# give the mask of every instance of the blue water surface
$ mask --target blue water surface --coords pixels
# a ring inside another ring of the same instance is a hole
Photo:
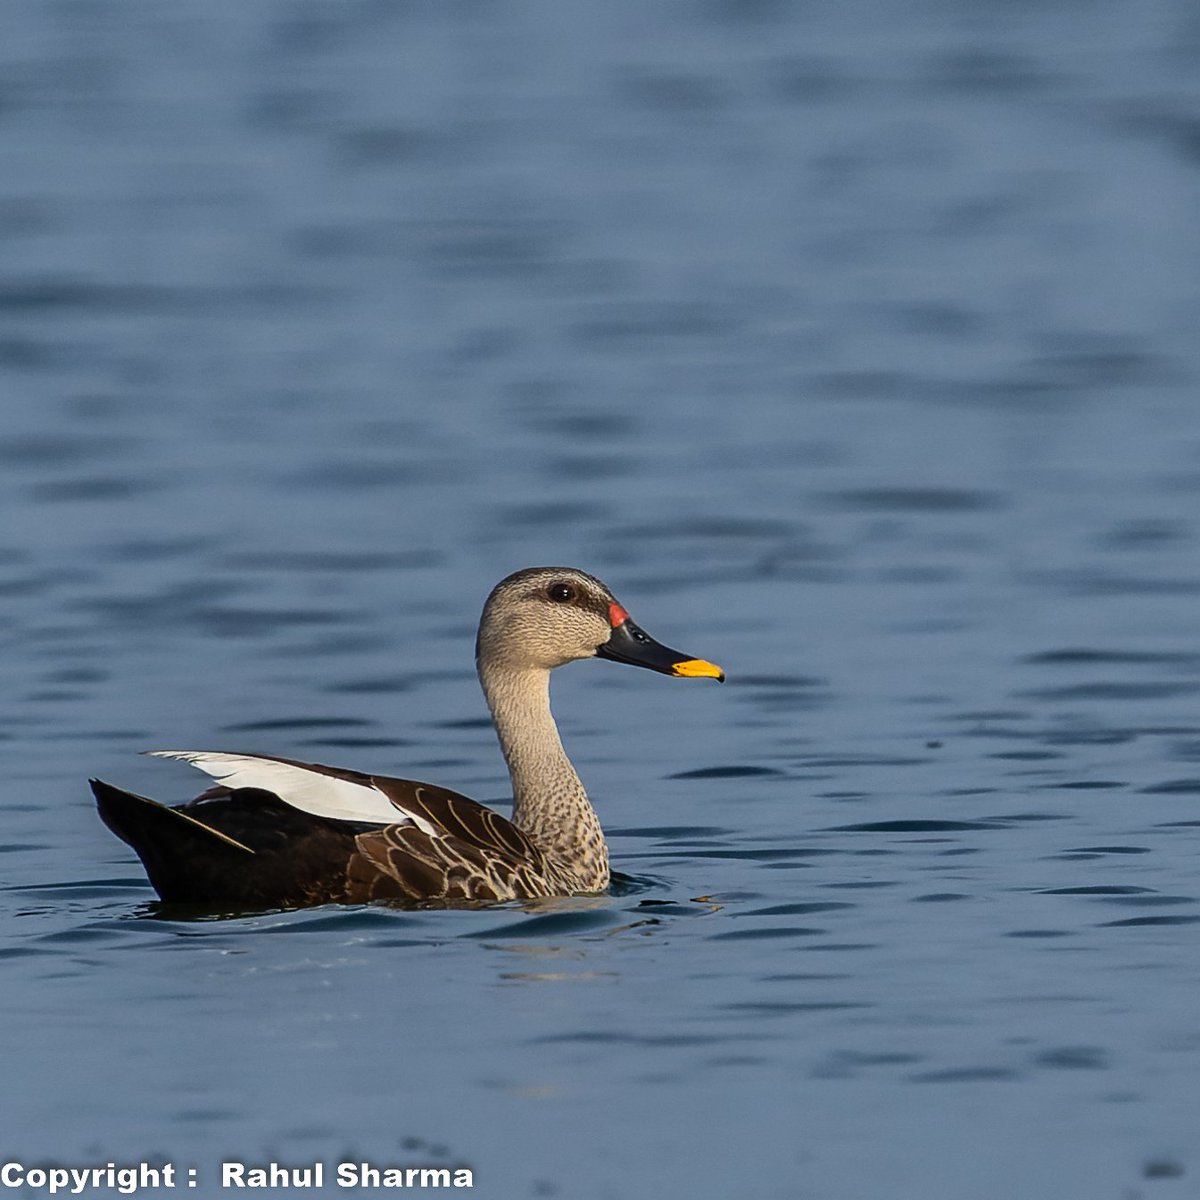
[[[467,1166],[485,1199],[1092,1200],[1196,1196],[1200,1058],[1200,395],[1200,22],[1187,4],[939,2],[791,6],[782,2],[405,4],[219,1],[98,5],[12,0],[0,21],[0,690],[3,1159],[31,1163],[174,1162],[216,1198],[222,1161]],[[97,822],[84,782],[89,774],[171,801],[192,795],[200,777],[135,752],[163,746],[257,750],[433,780],[503,807],[509,786],[472,670],[473,627],[490,585],[514,568],[564,562],[600,574],[650,633],[727,668],[725,689],[589,661],[560,671],[553,692],[564,738],[605,822],[620,880],[611,895],[475,911],[334,908],[196,920],[158,908],[134,855]]]

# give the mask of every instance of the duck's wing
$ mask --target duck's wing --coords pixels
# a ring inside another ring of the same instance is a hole
[[[451,900],[491,901],[545,895],[551,887],[548,865],[540,849],[514,824],[496,812],[448,789],[408,780],[373,775],[372,782],[399,809],[414,820],[358,833],[355,840],[360,854],[350,862],[350,879],[362,887],[371,876],[376,881],[370,888],[371,898],[393,896],[409,899],[436,897]]]
[[[348,866],[351,892],[362,899],[438,899],[491,901],[546,894],[550,886],[549,869],[543,853],[520,829],[498,813],[458,793],[436,785],[277,757],[203,751],[153,751],[154,756],[185,760],[211,776],[224,789],[251,789],[272,794],[288,806],[321,818],[376,826],[355,832],[355,849]],[[202,817],[206,801],[201,797],[189,810]]]
[[[232,790],[249,788],[273,794],[286,804],[308,814],[329,819],[383,825],[410,821],[431,835],[438,832],[418,810],[410,813],[377,787],[373,776],[357,771],[277,757],[219,751],[159,750],[146,752],[151,756],[185,761],[212,777],[222,788]]]

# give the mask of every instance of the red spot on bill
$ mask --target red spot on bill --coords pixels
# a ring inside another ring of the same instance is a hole
[[[614,601],[609,604],[609,618],[611,626],[615,628],[625,621],[629,619],[629,614],[620,604]]]

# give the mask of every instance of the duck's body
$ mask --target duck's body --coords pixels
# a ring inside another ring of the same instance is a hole
[[[183,758],[210,772],[237,766],[241,779],[262,775],[265,786],[217,787],[188,804],[171,808],[94,780],[93,787],[102,817],[111,830],[136,849],[158,894],[165,900],[183,903],[225,902],[252,907],[296,907],[324,903],[364,903],[372,900],[482,902],[600,890],[607,885],[607,863],[576,872],[550,859],[512,821],[466,797],[438,786],[279,759],[165,752],[162,756]],[[324,816],[297,808],[281,798],[281,793],[296,794],[310,779],[319,786],[323,780],[363,789],[364,817],[373,801],[381,810],[377,818],[361,820]]]
[[[219,785],[188,804],[173,808],[92,780],[101,817],[112,831],[136,849],[159,896],[173,902],[288,908],[324,903],[359,903],[374,900],[474,903],[602,891],[609,883],[608,852],[597,816],[561,744],[549,705],[549,670],[575,658],[604,656],[670,674],[724,677],[717,667],[664,648],[641,631],[598,579],[570,568],[534,568],[511,575],[495,587],[484,608],[476,650],[478,672],[513,781],[513,820],[437,785],[272,757],[217,752],[157,751],[158,756],[186,760],[212,776]]]

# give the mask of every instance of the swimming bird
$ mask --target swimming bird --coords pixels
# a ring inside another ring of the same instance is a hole
[[[476,642],[477,671],[513,784],[512,820],[464,796],[433,784],[272,756],[215,751],[159,750],[148,754],[189,762],[217,783],[189,803],[171,807],[94,779],[90,782],[103,822],[136,851],[161,899],[170,902],[272,908],[375,901],[473,903],[604,891],[610,880],[607,848],[599,820],[561,743],[549,702],[550,670],[573,660],[597,657],[635,665],[673,676],[725,678],[719,666],[664,647],[638,627],[602,580],[574,568],[538,567],[515,572],[495,586],[484,605]]]

